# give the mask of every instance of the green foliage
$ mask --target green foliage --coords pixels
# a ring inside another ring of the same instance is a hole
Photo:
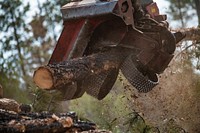
[[[174,120],[172,119],[170,119],[166,124],[166,126],[164,130],[165,132],[170,133],[185,133],[185,130],[176,124]]]
[[[141,116],[134,112],[129,114],[128,113],[128,117],[126,123],[124,124],[129,126],[128,127],[127,133],[129,131],[130,132],[134,132],[143,133],[146,127],[145,121],[144,120]]]
[[[57,27],[57,28],[62,25],[62,17],[60,9],[61,7],[62,6],[67,3],[71,1],[69,0],[61,0],[57,1],[45,1],[44,3],[40,4],[38,0],[39,9],[40,11],[38,15],[41,17],[41,16],[44,17],[44,22],[47,24],[45,25],[48,30],[48,36],[54,38],[52,39],[56,40],[59,34],[57,34],[56,30],[55,32],[55,27]]]
[[[126,121],[124,125],[127,127],[126,132],[127,133],[160,133],[158,128],[154,127],[152,127],[146,124],[144,120],[138,113],[134,112],[131,113],[126,116],[126,118],[127,116]]]
[[[61,97],[60,97],[61,95],[57,92],[47,91],[39,89],[33,89],[31,94],[33,94],[33,99],[34,99],[32,103],[31,102],[33,109],[33,111],[38,112],[46,111],[51,112],[60,112],[62,110],[60,105]]]
[[[191,20],[195,16],[197,17],[199,21],[199,26],[200,24],[200,1],[198,0],[166,0],[170,2],[170,8],[169,12],[172,16],[174,20],[180,20],[182,24],[182,27],[186,27],[187,23],[189,22],[191,23],[190,19]],[[182,46],[183,50],[187,57],[187,59],[188,59],[192,62],[196,69],[200,70],[200,45],[199,47],[200,41],[198,40],[194,40],[193,42],[185,43],[182,44]],[[190,25],[189,27],[191,27]]]
[[[99,101],[87,95],[85,95],[81,98],[76,100],[74,100],[71,102],[70,103],[70,110],[75,110],[73,111],[77,112],[80,117],[95,121],[101,128],[110,129],[117,128],[116,125],[116,121],[120,120],[118,119],[124,119],[120,116],[123,116],[129,113],[130,113],[130,111],[127,107],[126,100],[125,98],[120,98],[123,97],[119,95],[116,97],[112,97],[115,96],[111,94],[101,101]]]
[[[16,73],[16,71],[19,76],[26,76],[24,60],[25,56],[21,56],[27,54],[27,49],[26,40],[28,40],[28,36],[26,36],[28,29],[25,22],[25,15],[29,9],[29,5],[23,5],[21,1],[19,0],[14,1],[10,0],[6,0],[8,1],[0,1],[1,8],[0,9],[0,22],[1,36],[0,45],[2,50],[0,52],[2,54],[0,54],[2,58],[0,59],[1,71],[7,72],[10,73]],[[23,32],[24,36],[20,36]]]
[[[27,102],[29,101],[26,96],[28,96],[24,89],[27,89],[26,83],[26,76],[27,76],[25,60],[28,55],[28,46],[26,45],[26,41],[29,40],[28,32],[29,30],[26,24],[25,20],[27,11],[29,10],[29,5],[23,5],[22,1],[18,0],[12,1],[13,0],[9,0],[5,1],[0,1],[0,27],[1,31],[0,36],[1,37],[0,42],[0,85],[1,83],[4,89],[4,96],[7,97],[14,98],[19,101],[22,102]],[[21,36],[23,32],[24,36]],[[21,84],[22,81],[25,84]],[[22,88],[21,90],[18,88]]]
[[[4,91],[3,94],[4,97],[14,99],[20,103],[30,103],[29,99],[27,97],[28,93],[24,90],[19,89],[19,82],[17,78],[13,77],[13,75],[9,76],[8,77],[7,73],[0,72],[0,83],[3,87],[4,90],[2,91]]]
[[[182,28],[183,27],[187,24],[188,20],[192,19],[194,15],[196,15],[195,9],[195,5],[193,0],[166,0],[170,2],[169,12],[172,16],[174,20],[180,20],[182,24]],[[191,12],[188,12],[189,11]]]
[[[24,102],[32,100],[31,96],[26,97],[26,93],[36,92],[37,88],[33,85],[32,80],[32,74],[33,70],[39,66],[47,63],[56,41],[60,32],[54,27],[61,27],[62,23],[60,10],[60,6],[69,1],[64,0],[58,1],[45,1],[42,3],[38,0],[37,3],[39,11],[34,14],[31,10],[31,6],[32,2],[25,3],[24,1],[20,0],[5,0],[7,1],[0,0],[0,27],[1,31],[0,36],[0,80],[4,90],[5,97],[12,97],[16,99],[24,99]],[[43,95],[44,99],[46,95],[48,100],[48,93]],[[18,92],[22,93],[22,95],[18,95]],[[47,109],[43,106],[44,110]],[[13,84],[9,83],[13,82]],[[29,15],[32,14],[33,16]]]
[[[120,133],[124,132],[129,133],[153,133],[154,129],[153,127],[148,126],[140,115],[136,112],[135,112],[133,104],[131,104],[132,99],[131,96],[127,95],[125,91],[123,90],[124,88],[118,79],[113,89],[104,99],[100,101],[86,94],[82,97],[81,98],[70,101],[69,111],[70,110],[71,110],[75,111],[78,115],[78,116],[82,118],[86,118],[94,122],[101,128],[113,131],[113,133]],[[157,133],[159,132],[154,132]]]

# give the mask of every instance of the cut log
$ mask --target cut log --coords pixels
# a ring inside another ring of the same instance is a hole
[[[25,104],[20,104],[15,101],[16,100],[10,99],[5,99],[4,97],[4,100],[0,99],[0,105],[4,104],[0,108],[0,133],[47,133],[48,132],[53,133],[51,132],[58,133],[73,133],[77,132],[92,133],[111,133],[111,132],[103,130],[96,130],[97,127],[95,123],[88,121],[83,121],[79,119],[75,112],[61,113],[40,112],[40,113],[33,112],[17,111],[12,108],[16,107],[14,108],[19,108],[19,104],[21,106],[25,106]],[[10,105],[14,105],[11,109]],[[3,107],[7,105],[10,107]],[[6,104],[5,103],[6,100]]]
[[[76,115],[75,113],[65,113],[55,114],[46,112],[40,113],[28,112],[30,113],[17,113],[0,109],[0,132],[3,133],[22,133],[27,132],[36,133],[45,133],[49,132],[62,133],[69,133],[87,131],[96,129],[96,124],[93,123],[88,121],[80,121]]]
[[[53,86],[53,71],[51,71],[51,68],[47,66],[41,66],[43,67],[39,67],[36,71],[34,75],[34,81],[38,87],[43,88],[49,89],[50,88]]]
[[[20,106],[20,104],[16,101],[12,99],[2,98],[0,100],[0,109],[4,109],[5,110],[17,112],[17,113],[21,111]]]
[[[79,80],[83,80],[85,78],[90,75],[96,75],[104,71],[107,71],[113,69],[118,69],[121,64],[121,63],[127,56],[130,52],[130,50],[126,52],[124,48],[124,50],[120,49],[113,49],[112,51],[101,53],[94,54],[92,55],[69,60],[55,64],[48,64],[50,65],[40,67],[34,72],[33,79],[35,83],[39,88],[44,89],[53,89],[60,88],[60,86],[63,86],[67,84],[72,83]]]
[[[16,101],[12,99],[5,98],[1,98],[0,101],[0,109],[3,109],[8,111],[12,111],[17,113],[24,112],[30,112],[31,110],[31,109],[30,105],[24,104],[20,104]]]

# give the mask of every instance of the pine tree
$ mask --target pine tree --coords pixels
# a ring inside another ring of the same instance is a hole
[[[23,3],[22,2],[18,0],[14,1],[10,0],[4,1],[0,0],[0,27],[1,31],[0,36],[1,37],[0,44],[0,74],[1,72],[0,78],[0,82],[5,90],[5,93],[9,91],[10,90],[14,96],[14,93],[20,91],[16,88],[23,84],[20,84],[21,80],[24,83],[22,88],[25,89],[28,87],[28,83],[27,85],[26,80],[28,74],[26,70],[27,65],[26,67],[25,59],[27,58],[28,54],[27,52],[29,47],[26,42],[30,39],[28,33],[29,29],[26,24],[25,20],[26,14],[29,9],[29,5],[23,5]],[[22,35],[23,32],[23,37]],[[10,95],[12,94],[7,94]]]

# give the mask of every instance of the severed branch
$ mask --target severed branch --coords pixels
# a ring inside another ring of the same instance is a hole
[[[177,32],[178,32],[178,31],[186,35],[186,38],[185,36],[184,41],[199,41],[200,39],[200,28],[184,28],[186,29],[182,28],[184,29],[171,30]]]
[[[192,44],[191,44],[187,46],[178,53],[175,57],[175,58],[182,54],[182,53],[186,51],[190,48],[194,46],[199,46],[196,44],[200,43],[200,28],[187,28],[183,29],[179,29],[175,30],[172,31],[178,32],[178,31],[186,35],[184,39],[182,40],[185,41],[192,41]],[[179,46],[183,44],[181,43],[180,43]]]
[[[183,31],[186,35],[185,40],[189,40],[193,41],[200,40],[200,28],[195,28],[197,29],[193,28],[188,28],[190,29],[186,29]]]
[[[66,84],[79,80],[81,80],[90,75],[98,74],[104,71],[107,71],[112,69],[119,68],[119,67],[121,63],[126,57],[130,51],[124,51],[127,49],[113,49],[112,51],[101,53],[94,54],[92,55],[69,60],[55,64],[50,64],[46,66],[42,66],[37,69],[34,73],[33,79],[36,85],[42,89],[55,89],[65,85]]]

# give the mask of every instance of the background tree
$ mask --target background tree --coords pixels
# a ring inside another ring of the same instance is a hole
[[[62,25],[60,9],[61,5],[67,2],[66,0],[56,1],[46,1],[41,3],[39,0],[37,0],[38,11],[34,12],[32,6],[33,2],[25,2],[21,0],[14,0],[16,1],[8,0],[6,1],[0,0],[0,27],[1,31],[0,36],[0,81],[4,89],[4,97],[11,97],[17,99],[15,100],[26,99],[30,102],[33,101],[30,99],[34,98],[37,93],[37,88],[33,85],[32,80],[32,74],[35,69],[42,64],[46,64],[50,56],[55,45],[61,29]],[[27,98],[23,98],[24,96],[20,95],[16,95],[15,91],[21,93],[25,95],[28,94]],[[33,98],[30,94],[34,94]]]
[[[181,27],[186,27],[186,25],[190,26],[192,22],[189,20],[193,20],[193,21],[197,19],[197,22],[198,21],[196,26],[200,25],[200,0],[166,0],[170,2],[169,10],[170,8],[169,12],[173,17],[174,20],[179,20],[181,23]],[[193,40],[193,41],[181,43],[179,46],[181,54],[179,54],[179,55],[183,54],[181,55],[185,57],[187,56],[187,59],[193,62],[193,64],[198,70],[200,67],[200,40]],[[194,19],[195,17],[196,19]]]
[[[197,12],[198,20],[199,28],[200,26],[200,0],[194,0],[195,4],[196,12]]]
[[[0,27],[1,31],[0,36],[0,81],[4,89],[4,97],[11,97],[17,100],[30,102],[34,100],[37,93],[37,88],[33,85],[32,80],[32,74],[35,69],[36,68],[41,65],[47,63],[48,59],[49,59],[58,37],[62,26],[60,7],[65,1],[46,1],[42,3],[38,0],[37,4],[39,12],[32,12],[32,6],[33,2],[28,2],[26,3],[21,0],[11,1],[13,0],[8,0],[6,1],[0,0]],[[56,27],[60,27],[56,31]],[[23,97],[26,95],[28,97]]]
[[[185,27],[188,22],[190,22],[187,20],[190,20],[197,16],[198,22],[199,25],[200,23],[200,14],[199,16],[200,12],[200,0],[165,0],[168,1],[170,4],[168,12],[172,15],[174,21],[175,20],[179,20],[181,23],[183,28],[184,27]]]
[[[6,92],[12,92],[14,93],[9,93],[10,97],[11,95],[16,98],[18,97],[13,95],[16,92],[23,91],[21,90],[16,89],[20,87],[24,90],[28,88],[27,77],[28,73],[26,70],[27,66],[25,60],[30,54],[28,53],[29,47],[27,44],[28,41],[30,41],[29,34],[29,28],[28,28],[25,20],[26,14],[29,9],[29,5],[25,5],[20,1],[14,1],[10,0],[4,1],[0,0],[0,27],[1,31],[0,36],[1,37],[0,44],[0,50],[1,48],[0,55],[0,71],[1,75],[0,80],[1,84],[3,85],[5,90],[5,94],[9,94]],[[23,32],[24,36],[20,36]],[[20,83],[22,82],[23,84]]]

